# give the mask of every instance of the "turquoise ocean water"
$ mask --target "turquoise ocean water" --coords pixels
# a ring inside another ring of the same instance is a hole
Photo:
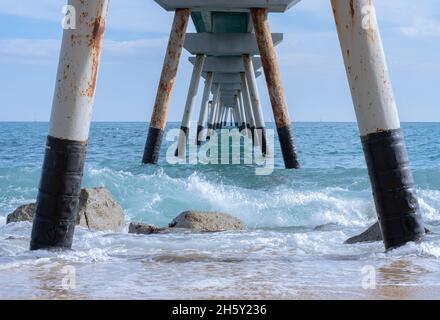
[[[93,123],[83,185],[87,187],[105,186],[126,211],[127,222],[133,220],[165,226],[179,213],[187,209],[224,211],[241,219],[249,226],[247,231],[209,234],[175,234],[144,236],[91,232],[77,228],[73,251],[60,253],[28,251],[31,223],[5,225],[5,216],[21,204],[35,201],[43,157],[45,139],[48,131],[48,123],[0,123],[0,298],[48,298],[52,297],[131,298],[277,298],[338,296],[355,298],[353,292],[364,298],[369,294],[362,286],[364,267],[372,266],[376,272],[377,286],[440,287],[440,236],[434,233],[419,243],[412,243],[386,254],[381,243],[350,245],[342,244],[346,238],[362,231],[375,221],[375,212],[357,127],[354,123],[299,123],[294,126],[296,141],[302,168],[298,170],[284,170],[279,145],[275,140],[275,171],[269,176],[256,176],[254,166],[240,165],[169,165],[164,158],[169,142],[163,144],[160,166],[140,166],[148,125],[144,123]],[[422,215],[428,228],[436,232],[440,223],[440,123],[404,123],[403,128],[417,188]],[[61,287],[65,265],[76,267],[76,288],[68,291]],[[178,123],[169,123],[168,128],[178,128]]]

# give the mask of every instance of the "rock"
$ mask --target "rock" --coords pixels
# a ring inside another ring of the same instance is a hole
[[[352,244],[364,242],[371,242],[380,241],[383,239],[379,223],[377,221],[376,223],[367,229],[367,230],[360,234],[356,236],[350,238],[345,241],[346,244]]]
[[[113,198],[110,192],[104,188],[96,188],[92,189],[82,189],[80,196],[80,208],[76,224],[84,227],[95,230],[121,232],[125,225],[125,216],[122,208]],[[36,203],[24,205],[17,209],[7,217],[7,223],[26,221],[32,221],[36,208]]]
[[[80,199],[80,208],[77,223],[78,224],[84,227],[95,230],[101,230],[118,232],[122,231],[125,226],[125,216],[122,208],[113,198],[110,192],[104,188],[96,188],[92,189],[85,189],[81,190]]]
[[[162,233],[167,230],[166,228],[162,228],[152,225],[142,223],[138,222],[131,222],[129,226],[129,233],[134,234],[147,234],[145,235],[152,234]]]
[[[316,231],[333,231],[341,229],[341,226],[339,224],[335,223],[329,223],[325,224],[316,226],[313,230]]]
[[[379,222],[376,222],[375,224],[370,227],[365,231],[359,235],[350,238],[345,241],[346,244],[352,244],[366,242],[372,242],[381,241],[383,240],[382,233],[380,227]],[[431,232],[431,231],[425,228],[425,230],[426,234],[432,233]]]
[[[36,209],[36,203],[31,203],[33,204],[29,204],[23,205],[18,208],[12,213],[7,216],[6,224],[17,222],[27,221],[31,222],[33,220],[33,216]]]
[[[186,211],[177,216],[169,225],[170,228],[179,228],[190,229],[199,231],[212,232],[224,231],[233,230],[244,230],[246,227],[244,223],[240,220],[228,214],[217,212],[208,212],[190,211]]]

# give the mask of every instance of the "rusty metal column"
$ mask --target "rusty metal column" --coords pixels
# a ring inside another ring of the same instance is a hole
[[[197,94],[203,67],[205,59],[205,55],[199,54],[196,58],[194,65],[191,79],[184,111],[181,125],[179,137],[178,146],[175,153],[176,156],[183,157],[186,153],[186,149],[188,142],[188,138],[190,126],[190,122],[194,107],[194,105]]]
[[[191,9],[176,9],[172,29],[170,35],[166,54],[157,93],[155,104],[153,110],[148,136],[146,143],[142,162],[145,164],[156,164],[158,160],[165,127],[167,118],[168,109],[172,94],[186,33],[188,23]]]
[[[207,113],[209,101],[210,93],[212,88],[213,78],[213,72],[208,72],[206,77],[204,90],[199,117],[197,131],[197,144],[199,145],[201,144],[203,140],[201,139],[200,135],[204,128],[204,124]]]
[[[76,29],[68,29],[64,30],[49,130],[42,172],[37,199],[37,205],[33,223],[30,247],[31,250],[58,248],[71,248],[73,240],[74,230],[79,209],[79,199],[87,148],[101,50],[109,1],[105,0],[69,0],[68,4],[74,7],[78,15],[82,15],[85,19],[77,19]]]
[[[276,56],[276,53],[273,45],[271,32],[268,20],[268,14],[267,9],[261,8],[252,8],[251,13],[261,58],[273,111],[278,133],[285,165],[287,169],[299,168],[299,163],[297,159],[297,155],[294,143],[290,117],[282,85],[280,71]]]
[[[333,0],[332,4],[341,46],[359,127],[377,211],[386,249],[393,248],[418,239],[424,234],[424,230],[413,180],[397,110],[382,43],[376,19],[375,10],[371,0]]]

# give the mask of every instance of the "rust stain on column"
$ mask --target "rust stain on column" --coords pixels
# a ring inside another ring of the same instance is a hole
[[[91,49],[92,65],[92,75],[91,80],[88,85],[88,87],[85,93],[89,98],[93,97],[96,89],[97,77],[98,73],[100,56],[103,38],[105,30],[105,19],[102,17],[98,17],[89,25],[92,30],[91,36],[89,41],[89,45]]]
[[[175,15],[166,54],[159,84],[151,121],[151,127],[154,128],[163,130],[165,128],[168,109],[172,94],[179,64],[181,54],[185,39],[186,31],[191,10],[189,9],[177,9]]]
[[[291,122],[284,93],[281,82],[280,71],[272,39],[270,28],[268,21],[268,16],[267,9],[261,8],[252,8],[251,13],[252,17],[259,49],[264,70],[275,120],[278,128],[291,125]]]

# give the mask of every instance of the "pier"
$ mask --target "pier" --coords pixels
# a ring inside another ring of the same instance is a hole
[[[300,169],[300,162],[295,145],[291,118],[281,79],[281,73],[275,49],[282,41],[284,35],[270,32],[268,13],[281,14],[294,7],[300,0],[156,0],[165,10],[175,12],[174,20],[172,24],[142,160],[143,164],[157,165],[167,120],[167,115],[183,50],[190,52],[193,70],[184,107],[176,156],[185,157],[191,122],[194,116],[194,107],[200,82],[204,80],[202,103],[197,125],[197,139],[193,143],[202,144],[230,121],[233,126],[237,127],[266,154],[266,128],[260,94],[256,79],[260,76],[264,76],[286,169]],[[393,91],[372,0],[331,0],[333,12],[354,106],[371,183],[375,205],[386,249],[391,249],[421,238],[424,234],[424,230]],[[51,118],[32,234],[31,249],[71,248],[84,166],[101,51],[109,0],[68,0],[83,18],[78,20],[76,29],[64,30]],[[198,32],[186,33],[191,19]],[[204,127],[208,129],[207,137],[203,136]],[[299,110],[300,104],[293,107]]]

